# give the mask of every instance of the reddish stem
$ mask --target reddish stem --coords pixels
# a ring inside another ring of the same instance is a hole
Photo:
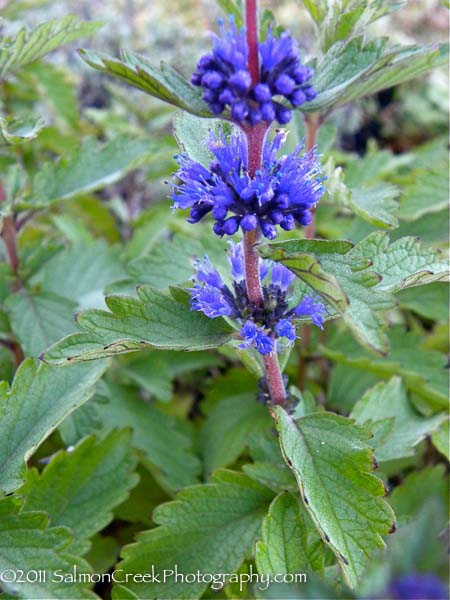
[[[246,38],[249,51],[248,64],[248,68],[252,78],[253,86],[259,81],[258,35],[258,0],[246,0],[245,7]]]
[[[251,302],[260,306],[264,303],[260,280],[259,265],[259,256],[255,250],[255,245],[259,240],[261,233],[259,229],[244,233],[244,257],[247,292]],[[246,0],[246,33],[249,52],[248,68],[252,77],[253,84],[257,83],[259,79],[258,46],[258,0]],[[247,139],[249,176],[253,177],[261,165],[264,142],[269,126],[265,122],[253,127],[247,126],[242,127]],[[272,402],[276,404],[283,405],[286,398],[286,393],[279,365],[276,350],[272,353],[265,356],[263,360],[264,364],[267,386]]]

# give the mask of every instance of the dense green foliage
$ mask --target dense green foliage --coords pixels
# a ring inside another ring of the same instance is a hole
[[[294,297],[317,293],[328,309],[324,332],[313,332],[307,319],[299,325],[299,340],[280,357],[295,407],[265,406],[256,399],[264,365],[258,353],[240,348],[236,329],[227,318],[210,319],[190,309],[188,292],[195,259],[207,255],[227,281],[227,242],[211,234],[211,222],[190,227],[182,214],[171,212],[165,182],[176,168],[172,156],[179,146],[203,163],[209,159],[203,136],[217,124],[185,67],[175,70],[176,57],[164,55],[164,43],[124,50],[119,57],[84,49],[73,68],[75,49],[58,54],[69,41],[98,49],[99,22],[67,16],[24,29],[33,6],[12,0],[4,6],[5,34],[0,40],[0,192],[2,223],[0,246],[0,572],[0,597],[39,598],[389,598],[391,581],[408,574],[430,573],[447,581],[446,538],[449,440],[448,401],[448,158],[444,77],[448,48],[443,44],[397,45],[378,35],[382,22],[394,26],[406,3],[389,0],[304,0],[287,4],[294,23],[284,23],[281,5],[278,23],[306,32],[318,95],[289,123],[289,148],[314,131],[328,182],[316,215],[316,239],[305,239],[299,229],[257,246],[260,256],[282,263],[295,273]],[[242,22],[242,1],[206,2],[208,15],[231,14]],[[152,579],[138,577],[154,569],[212,577]],[[266,9],[260,16],[262,35],[275,17]],[[74,569],[98,578],[69,579]],[[251,573],[273,578],[270,584],[250,578]],[[305,573],[304,581],[276,577]],[[186,8],[188,21],[201,3]],[[204,35],[197,24],[197,43]]]

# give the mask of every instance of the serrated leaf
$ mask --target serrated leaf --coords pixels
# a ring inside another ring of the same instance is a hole
[[[61,45],[82,37],[92,35],[102,24],[93,21],[85,22],[81,21],[74,15],[69,15],[61,19],[57,19],[43,23],[30,31],[23,28],[13,40],[3,39],[0,48],[0,80],[10,73],[14,72],[23,66],[34,61]]]
[[[111,296],[106,299],[107,304],[112,312],[89,310],[78,315],[78,324],[85,333],[68,336],[56,344],[45,353],[44,360],[56,364],[62,364],[68,361],[85,361],[145,348],[155,348],[175,350],[203,350],[217,347],[230,340],[233,330],[222,318],[210,319],[198,312],[192,311],[188,305],[147,286],[143,286],[138,289],[138,299],[119,296]]]
[[[315,99],[305,104],[302,110],[309,112],[323,111],[336,108],[346,103],[415,78],[433,68],[446,63],[448,51],[446,45],[404,46],[395,46],[387,51],[386,40],[378,39],[365,43],[363,35],[346,42],[340,41],[333,44],[316,66],[312,82],[314,89],[318,92]]]
[[[45,121],[40,117],[30,117],[26,119],[22,118],[4,118],[0,117],[0,147],[4,145],[15,145],[27,142],[37,137],[45,126]]]
[[[449,462],[450,460],[450,422],[447,418],[440,426],[432,435],[432,440],[433,444],[437,449],[440,453],[446,457]]]
[[[119,258],[119,248],[108,246],[103,239],[89,243],[77,243],[57,253],[44,263],[38,272],[33,276],[32,283],[40,285],[45,291],[58,294],[77,304],[81,308],[104,307],[104,291],[105,287],[116,281],[123,279],[127,273]]]
[[[399,9],[405,4],[406,0],[368,0],[364,2],[357,0],[338,0],[331,3],[326,0],[303,0],[303,4],[308,11],[318,27],[318,33],[320,38],[322,50],[326,51],[336,41],[345,40],[365,32],[367,28],[372,22]]]
[[[374,551],[384,545],[381,535],[391,532],[394,520],[394,514],[386,501],[381,498],[385,493],[384,484],[373,475],[373,457],[368,442],[370,434],[350,420],[330,413],[314,413],[301,418],[296,422],[280,407],[274,408],[282,451],[288,465],[294,472],[305,504],[322,537],[336,555],[347,583],[351,587],[355,587],[362,576]]]
[[[276,242],[263,246],[261,251],[264,256],[281,262],[321,296],[341,315],[358,341],[362,344],[380,353],[386,353],[388,349],[388,342],[385,332],[385,323],[376,311],[393,307],[393,299],[384,292],[375,289],[381,277],[373,271],[369,260],[354,258],[349,250],[352,245],[348,242],[328,242],[324,240],[290,240],[285,242]]]
[[[163,101],[176,106],[194,114],[205,117],[212,117],[208,107],[201,97],[201,91],[195,88],[173,69],[162,62],[160,69],[153,67],[145,58],[127,51],[122,51],[120,60],[115,58],[80,50],[80,54],[84,61],[93,68],[102,72],[112,75],[141,90]]]
[[[192,484],[198,481],[198,475],[200,471],[200,462],[193,452],[190,439],[182,430],[177,419],[164,413],[152,404],[146,402],[139,397],[135,390],[121,386],[116,386],[109,383],[100,390],[106,401],[95,403],[96,415],[104,431],[110,431],[118,427],[129,427],[132,431],[132,446],[144,453],[144,463],[150,467],[157,480],[170,492]]]
[[[413,286],[426,284],[435,281],[448,281],[449,271],[448,262],[444,260],[440,251],[422,246],[420,239],[411,237],[402,238],[390,243],[388,234],[383,232],[374,232],[362,240],[351,250],[350,255],[358,259],[370,259],[372,263],[372,269],[381,276],[381,280],[376,287],[380,290],[394,292]]]
[[[4,384],[0,392],[0,488],[7,492],[12,491],[20,485],[25,466],[24,464],[40,444],[58,425],[70,413],[89,399],[94,391],[93,387],[102,374],[106,365],[102,362],[60,369],[41,364],[31,359],[23,362],[17,371],[10,390]]]
[[[228,471],[219,471],[214,474],[211,483],[187,488],[177,495],[176,501],[159,506],[153,515],[160,527],[139,534],[137,542],[123,550],[123,561],[117,566],[128,573],[142,573],[152,564],[161,578],[164,570],[173,571],[176,563],[179,573],[207,573],[216,574],[237,572],[250,549],[258,533],[262,519],[273,497],[273,492],[242,474]],[[135,583],[131,581],[124,586],[138,597],[167,598],[199,598],[211,582],[197,581],[189,584],[168,576],[164,583],[150,582]]]
[[[406,332],[402,327],[396,326],[389,332],[390,352],[387,357],[377,357],[355,346],[353,340],[347,336],[340,336],[329,342],[322,350],[328,357],[337,362],[350,365],[354,368],[373,373],[380,377],[389,378],[393,375],[400,375],[409,391],[423,399],[428,407],[428,412],[445,409],[448,404],[448,377],[446,369],[446,356],[439,352],[421,348],[422,337],[412,332]]]
[[[239,390],[218,402],[208,415],[204,423],[201,434],[201,444],[202,454],[204,458],[205,472],[208,476],[215,468],[228,466],[234,462],[243,451],[251,434],[265,429],[270,423],[270,418],[265,407],[258,403],[255,393],[243,393]]]
[[[71,542],[71,536],[69,530],[63,527],[49,527],[49,517],[43,512],[20,512],[21,502],[16,498],[0,498],[0,572],[5,573],[1,587],[12,594],[17,594],[22,598],[48,600],[54,598],[81,599],[98,598],[87,588],[87,584],[79,580],[71,581],[58,581],[58,576],[77,570],[79,574],[91,574],[91,569],[87,562],[69,553],[68,548]],[[20,577],[20,572],[33,574],[45,571],[45,575],[39,577],[33,582],[33,575]],[[16,581],[9,582],[6,574],[12,572],[17,574]]]
[[[289,493],[282,493],[274,499],[263,522],[262,529],[262,539],[256,543],[256,553],[255,557],[258,573],[270,575],[302,573],[322,570],[324,550],[319,537],[304,508],[300,506],[298,499]]]
[[[113,183],[125,176],[128,172],[153,159],[157,152],[157,148],[148,139],[140,138],[132,138],[126,135],[121,135],[103,144],[91,138],[86,139],[77,149],[57,162],[48,162],[34,178],[30,195],[22,202],[24,208],[35,208],[45,206],[53,202],[72,198],[79,194],[94,191],[100,188]]]
[[[394,377],[389,381],[379,383],[367,391],[364,395],[355,405],[350,415],[359,424],[364,425],[375,434],[371,444],[378,462],[383,462],[402,458],[414,455],[416,446],[427,436],[437,429],[445,417],[442,413],[428,418],[419,414],[409,402],[406,391],[400,377]]]
[[[24,508],[28,511],[44,511],[49,515],[51,526],[64,526],[69,528],[74,536],[69,551],[81,556],[89,550],[91,537],[106,526],[113,518],[112,509],[126,499],[128,490],[136,485],[138,478],[133,472],[137,461],[130,451],[131,432],[126,430],[116,430],[100,441],[92,437],[85,438],[72,452],[58,452],[40,475],[36,469],[28,470],[25,483],[18,492],[25,500]]]
[[[27,356],[32,357],[37,357],[50,346],[63,337],[73,332],[77,329],[74,319],[76,304],[56,294],[45,292],[31,292],[25,288],[18,292],[9,296],[5,302],[5,308],[10,320],[11,327]]]

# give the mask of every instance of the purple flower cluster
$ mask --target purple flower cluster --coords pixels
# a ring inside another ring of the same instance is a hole
[[[416,573],[412,572],[402,576],[392,581],[387,592],[389,598],[393,600],[448,600],[448,590],[440,578],[431,573]]]
[[[229,106],[233,121],[250,125],[255,125],[262,121],[269,123],[276,119],[281,124],[289,123],[292,115],[290,109],[274,98],[285,99],[294,107],[300,106],[307,101],[314,99],[316,94],[310,83],[312,71],[301,63],[297,42],[290,34],[284,33],[277,39],[270,28],[266,39],[258,44],[260,69],[258,82],[254,85],[248,67],[248,47],[246,39],[245,29],[238,30],[232,17],[230,17],[230,29],[226,30],[220,21],[221,37],[214,35],[212,52],[201,57],[191,80],[192,84],[204,88],[203,98],[215,115],[219,115]]]
[[[322,328],[325,312],[325,306],[310,296],[305,297],[300,303],[294,306],[289,306],[289,289],[296,276],[281,264],[266,260],[261,261],[260,266],[264,303],[262,308],[251,303],[246,290],[242,244],[231,244],[229,258],[233,280],[233,290],[225,284],[217,270],[213,266],[207,257],[196,263],[197,272],[193,279],[195,285],[191,289],[191,307],[211,318],[225,316],[238,320],[241,324],[240,334],[242,338],[241,348],[253,347],[262,355],[267,355],[280,348],[276,341],[281,338],[292,344],[297,337],[293,319],[308,316],[316,326]]]
[[[240,228],[245,232],[260,227],[263,235],[270,240],[277,236],[277,225],[286,230],[292,230],[296,224],[307,226],[312,219],[311,210],[315,208],[324,190],[322,183],[323,179],[314,151],[301,154],[302,146],[298,146],[291,154],[276,157],[285,140],[285,133],[279,130],[271,141],[265,141],[262,159],[262,164],[253,177],[249,176],[246,139],[243,133],[235,128],[228,137],[221,129],[216,136],[211,132],[207,145],[214,158],[208,168],[191,158],[185,153],[175,157],[181,167],[174,175],[180,181],[172,186],[172,196],[175,208],[190,209],[189,222],[195,223],[211,212],[216,222],[213,229],[218,236],[233,235]]]

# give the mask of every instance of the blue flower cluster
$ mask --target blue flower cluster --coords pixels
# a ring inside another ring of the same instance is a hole
[[[236,127],[228,137],[220,129],[217,136],[211,133],[207,145],[214,158],[208,168],[184,154],[174,156],[181,167],[174,175],[179,181],[171,187],[175,208],[190,209],[189,222],[195,223],[211,212],[215,220],[214,231],[219,236],[235,234],[240,227],[245,233],[260,227],[263,235],[272,241],[277,235],[277,225],[286,230],[292,230],[296,224],[307,226],[312,219],[311,210],[315,208],[324,190],[320,168],[314,151],[301,154],[303,146],[298,146],[292,153],[276,158],[286,138],[285,132],[279,130],[271,141],[265,141],[262,159],[262,164],[253,177],[249,176],[246,137]]]
[[[442,580],[432,573],[417,573],[413,572],[402,576],[392,581],[390,585],[387,593],[392,600],[448,600],[448,591]]]
[[[297,42],[291,35],[285,32],[277,39],[270,28],[266,39],[258,45],[260,70],[258,82],[254,85],[248,67],[248,58],[249,52],[244,29],[238,30],[232,17],[230,17],[230,29],[226,30],[220,21],[221,37],[214,35],[212,52],[201,57],[191,80],[192,84],[204,88],[203,98],[215,115],[221,114],[226,107],[230,107],[232,119],[237,122],[253,126],[262,121],[269,123],[276,119],[281,124],[287,124],[291,118],[291,110],[273,97],[286,100],[295,108],[317,96],[310,83],[312,71],[301,63]]]
[[[229,258],[233,280],[233,291],[225,284],[217,270],[213,266],[207,257],[196,262],[197,272],[193,279],[195,285],[190,289],[191,297],[191,307],[211,318],[225,316],[238,320],[241,324],[240,334],[242,338],[241,348],[253,347],[262,355],[267,355],[280,348],[276,341],[282,337],[288,343],[295,342],[296,332],[293,322],[294,318],[309,316],[315,325],[322,328],[326,311],[324,305],[310,296],[306,297],[297,305],[289,307],[289,291],[295,275],[281,264],[266,260],[260,262],[260,273],[264,302],[262,308],[250,302],[246,291],[243,252],[242,245],[231,243]]]

